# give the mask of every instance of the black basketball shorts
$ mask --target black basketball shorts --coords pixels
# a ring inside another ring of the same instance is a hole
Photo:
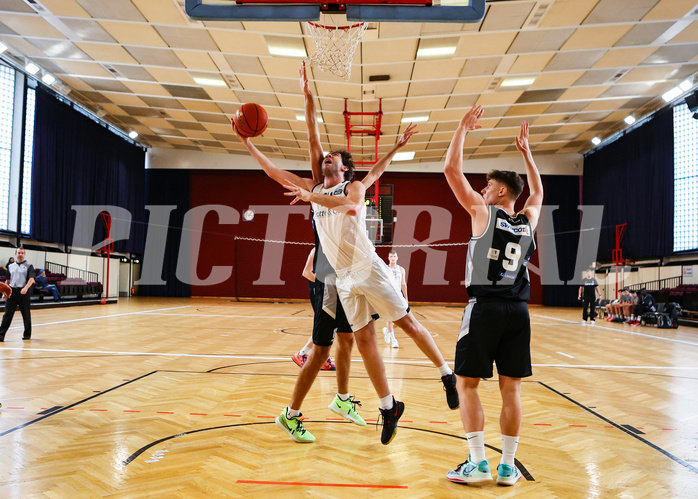
[[[310,300],[314,313],[313,334],[312,332],[313,344],[320,346],[331,346],[333,343],[335,331],[342,333],[351,333],[352,330],[347,320],[345,313],[338,296],[336,288],[333,284],[326,284],[316,280],[314,283],[309,283],[310,291]]]
[[[496,363],[498,375],[522,378],[532,375],[530,348],[531,329],[527,303],[518,301],[491,301],[479,302],[474,297],[465,309],[456,349],[455,364],[455,373],[461,376],[477,378],[493,378],[493,363]]]

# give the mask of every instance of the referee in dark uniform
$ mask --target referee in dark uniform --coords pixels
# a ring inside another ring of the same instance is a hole
[[[5,310],[0,329],[0,341],[4,341],[5,334],[10,327],[15,311],[19,307],[23,318],[24,326],[23,340],[27,340],[31,339],[31,317],[30,308],[31,290],[34,283],[35,273],[34,267],[25,260],[25,249],[20,247],[15,250],[15,262],[9,265],[8,270],[10,275],[8,283],[12,289],[11,295],[7,300],[5,304]]]
[[[516,213],[514,203],[523,190],[524,182],[516,172],[492,170],[487,176],[487,186],[479,193],[474,190],[463,173],[463,147],[466,133],[481,127],[477,124],[483,113],[483,106],[474,106],[461,120],[447,153],[445,168],[446,178],[457,199],[471,217],[472,231],[466,263],[466,286],[470,301],[464,312],[461,328],[456,348],[455,369],[462,418],[468,441],[469,458],[448,473],[446,478],[457,483],[475,483],[493,480],[485,454],[484,431],[485,417],[477,390],[481,378],[491,378],[496,363],[502,402],[500,425],[502,436],[502,455],[497,471],[497,485],[513,486],[522,476],[515,463],[522,416],[522,406],[520,398],[521,378],[532,375],[530,348],[530,318],[526,302],[531,294],[527,265],[534,250],[533,232],[537,224],[543,200],[543,186],[528,143],[529,130],[528,123],[522,122],[519,136],[515,138],[516,147],[523,155],[530,194],[522,210]]]

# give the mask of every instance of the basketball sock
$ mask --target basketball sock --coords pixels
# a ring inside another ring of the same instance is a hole
[[[466,434],[469,449],[470,457],[470,461],[475,464],[476,464],[486,459],[485,455],[484,438],[484,431],[478,431],[474,432],[470,432]]]
[[[519,440],[519,436],[510,436],[502,435],[502,457],[500,462],[510,466],[514,466],[514,460]]]
[[[306,346],[304,346],[299,352],[299,354],[304,355],[309,355],[311,352],[312,350],[313,349]]]
[[[350,394],[349,393],[343,394],[337,393],[337,396],[343,401],[347,401],[350,396]]]
[[[391,393],[387,396],[379,399],[380,404],[380,408],[385,410],[386,409],[391,409],[393,406],[393,397]]]
[[[299,410],[295,410],[290,408],[290,407],[291,406],[287,407],[287,418],[291,418],[299,416],[301,414]]]
[[[437,368],[441,377],[452,374],[452,369],[446,363],[441,366]]]

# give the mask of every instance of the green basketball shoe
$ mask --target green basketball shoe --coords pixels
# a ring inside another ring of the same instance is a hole
[[[332,411],[350,421],[360,426],[365,426],[366,423],[356,410],[355,407],[357,405],[361,407],[360,401],[355,401],[354,396],[350,396],[345,402],[336,394],[332,402],[328,407]]]
[[[279,416],[275,420],[277,425],[283,429],[293,440],[299,443],[311,443],[316,440],[314,436],[304,428],[301,418],[301,414],[292,418],[287,417],[287,409],[285,408]]]

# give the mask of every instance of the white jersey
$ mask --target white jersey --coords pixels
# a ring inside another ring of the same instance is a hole
[[[397,285],[398,289],[402,289],[402,284],[403,280],[404,270],[401,266],[397,265],[394,269],[389,266],[388,266],[390,271],[392,274],[394,281]]]
[[[366,206],[362,205],[360,212],[353,217],[312,202],[313,218],[321,245],[329,262],[338,274],[351,270],[359,270],[369,265],[376,248],[366,234]],[[350,182],[346,181],[327,189],[323,189],[321,183],[315,186],[311,192],[333,196],[346,197],[346,189]]]

